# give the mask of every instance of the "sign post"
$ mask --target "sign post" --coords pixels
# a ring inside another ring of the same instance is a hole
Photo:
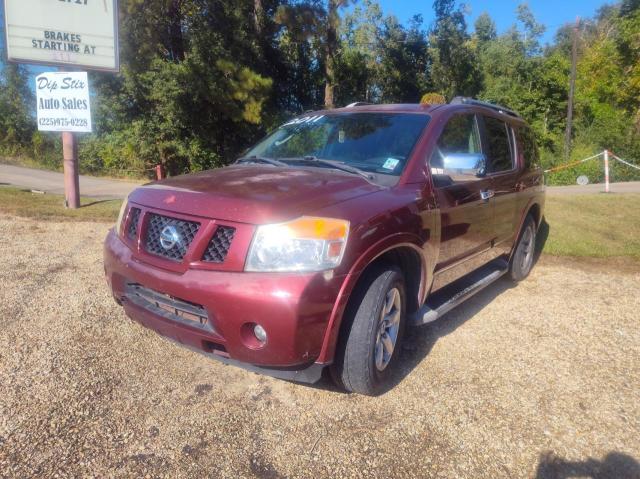
[[[84,69],[119,72],[118,23],[118,13],[117,0],[3,0],[5,16],[5,39],[8,61],[13,62],[57,66],[63,69]],[[78,208],[80,204],[78,165],[78,149],[76,132],[92,132],[87,72],[58,72],[39,75],[36,80],[38,123],[38,130],[62,132],[65,193],[65,205],[70,208]]]
[[[51,131],[62,132],[63,150],[63,160],[65,191],[65,205],[69,208],[75,209],[80,207],[78,153],[76,132],[91,132],[92,128],[88,76],[86,72],[49,72],[36,76],[37,121],[39,131]]]

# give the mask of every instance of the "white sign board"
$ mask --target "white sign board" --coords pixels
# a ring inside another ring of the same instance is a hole
[[[92,128],[88,79],[87,72],[52,72],[39,75],[36,79],[37,107],[37,114],[38,130],[45,131],[91,132]]]
[[[109,71],[119,71],[117,12],[117,0],[4,0],[6,42],[9,61],[50,65],[71,66],[81,69],[91,69]]]

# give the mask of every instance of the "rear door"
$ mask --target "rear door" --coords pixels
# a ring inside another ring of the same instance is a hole
[[[476,115],[471,113],[453,115],[446,124],[431,155],[430,166],[438,206],[440,210],[441,224],[440,252],[436,272],[455,269],[455,274],[447,274],[447,280],[440,282],[444,284],[477,267],[476,263],[466,261],[490,248],[494,237],[493,212],[493,204],[491,199],[485,199],[486,192],[492,189],[492,180],[487,177],[470,177],[463,181],[454,179],[443,169],[443,158],[451,154],[482,154],[480,131]]]
[[[494,203],[494,246],[503,253],[510,250],[518,220],[518,204],[517,199],[519,170],[516,160],[516,144],[514,132],[510,125],[501,119],[487,115],[482,115],[480,123],[483,141],[483,151],[487,158],[487,177],[492,180],[492,192]]]

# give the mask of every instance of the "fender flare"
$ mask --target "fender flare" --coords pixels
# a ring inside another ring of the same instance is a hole
[[[394,249],[405,247],[411,248],[419,254],[421,261],[421,278],[419,294],[422,299],[427,283],[427,264],[424,252],[419,238],[415,235],[404,233],[398,233],[382,239],[371,246],[357,259],[345,277],[332,311],[323,340],[322,348],[316,362],[320,363],[329,364],[333,361],[340,329],[345,309],[352,292],[365,269],[382,255]]]

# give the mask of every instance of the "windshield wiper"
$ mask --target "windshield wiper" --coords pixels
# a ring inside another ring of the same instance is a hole
[[[359,175],[369,180],[375,179],[374,175],[358,168],[348,165],[343,162],[332,160],[318,158],[314,156],[303,156],[305,157],[287,158],[287,160],[292,161],[298,161],[323,165],[346,172]]]
[[[290,166],[281,161],[274,159],[266,157],[260,156],[254,156],[256,155],[248,157],[242,157],[236,160],[235,164],[248,163],[263,163],[268,164],[273,166],[284,167]]]

